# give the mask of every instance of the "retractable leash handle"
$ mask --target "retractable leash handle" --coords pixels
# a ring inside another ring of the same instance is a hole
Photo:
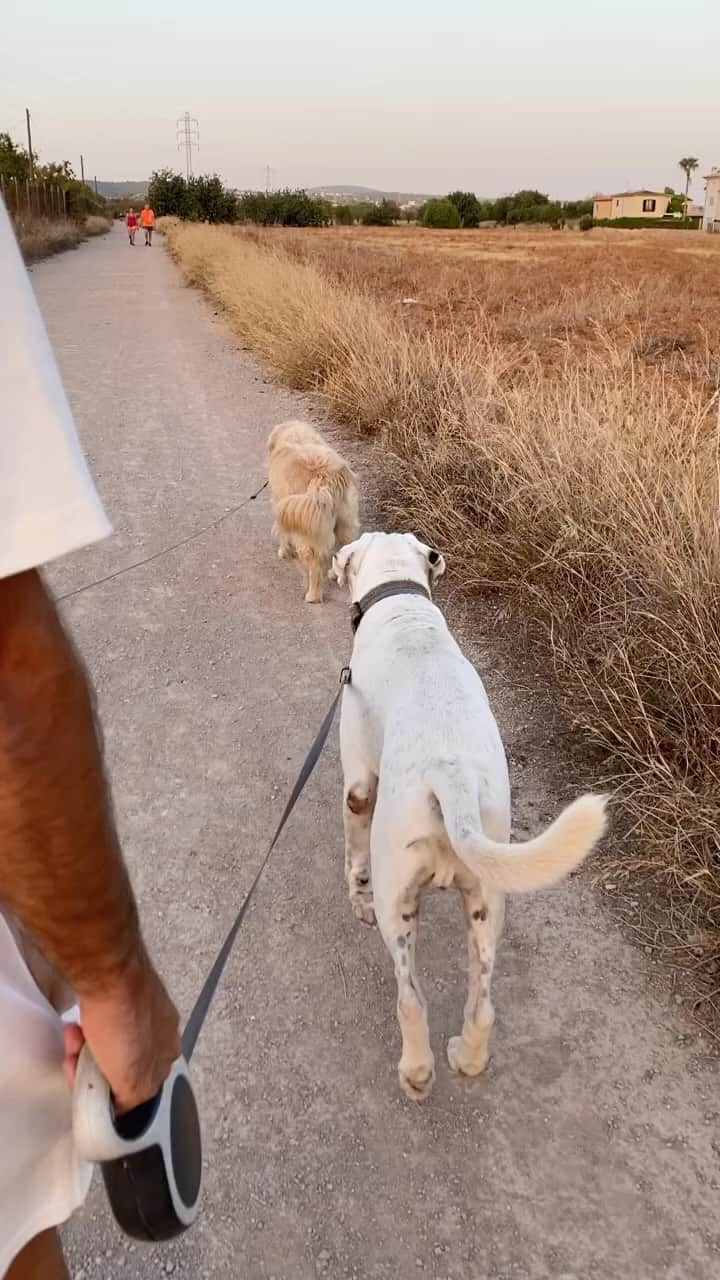
[[[73,1093],[73,1131],[78,1154],[88,1162],[100,1164],[111,1208],[121,1228],[129,1235],[142,1241],[161,1241],[173,1238],[191,1226],[198,1214],[202,1183],[202,1144],[198,1110],[184,1056],[177,1057],[160,1091],[150,1100],[119,1116],[115,1114],[109,1087],[86,1044],[80,1054]]]

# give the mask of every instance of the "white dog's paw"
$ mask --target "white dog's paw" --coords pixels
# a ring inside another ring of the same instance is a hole
[[[429,1060],[417,1063],[407,1064],[401,1059],[398,1068],[398,1074],[400,1086],[405,1095],[412,1101],[417,1102],[425,1100],[431,1093],[435,1078],[434,1060],[432,1055]]]
[[[456,1036],[449,1039],[447,1046],[447,1057],[450,1068],[453,1072],[469,1076],[480,1075],[485,1069],[489,1060],[489,1055],[486,1049],[480,1052],[476,1051],[473,1056],[468,1053],[462,1036]]]
[[[372,898],[367,898],[359,896],[351,898],[351,906],[353,914],[358,920],[367,925],[372,926],[376,923],[376,918]]]

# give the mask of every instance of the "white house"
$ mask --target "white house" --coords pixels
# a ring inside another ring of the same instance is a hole
[[[704,230],[710,232],[720,231],[720,168],[714,166],[705,177],[705,196],[702,225]]]

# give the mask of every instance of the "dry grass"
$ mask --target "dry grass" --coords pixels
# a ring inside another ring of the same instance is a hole
[[[70,219],[49,219],[35,216],[19,215],[15,220],[15,231],[25,260],[31,262],[71,248],[76,248],[85,237],[103,234],[110,230],[112,225],[110,220],[96,216],[88,216],[82,224]]]
[[[77,246],[82,241],[82,231],[72,219],[50,219],[20,215],[15,221],[15,231],[25,260],[31,262]]]
[[[691,960],[710,969],[720,961],[720,370],[717,328],[706,333],[703,322],[720,292],[719,264],[687,256],[685,236],[601,238],[593,246],[572,235],[499,233],[493,252],[524,250],[537,265],[467,263],[472,245],[461,239],[462,261],[438,260],[435,239],[401,236],[296,233],[289,236],[170,224],[169,242],[189,281],[203,288],[224,307],[235,331],[295,386],[317,390],[350,422],[379,438],[397,475],[395,512],[449,551],[469,588],[496,586],[519,597],[547,632],[577,723],[605,752],[630,826],[622,866],[626,875],[651,874],[668,889],[666,925]]]
[[[83,230],[85,236],[95,236],[105,234],[112,229],[112,220],[99,215],[90,215],[85,218]]]

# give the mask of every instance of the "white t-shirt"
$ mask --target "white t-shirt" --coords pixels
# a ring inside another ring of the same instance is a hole
[[[37,566],[106,536],[111,530],[87,469],[44,325],[4,205],[0,199],[0,578]]]
[[[39,566],[74,549],[105,537],[111,530],[90,477],[38,307],[4,207],[0,199],[0,578]],[[62,1021],[35,984],[0,911],[0,1123],[4,1149],[0,1163],[0,1277],[15,1256],[36,1234],[65,1220],[84,1199],[92,1171],[77,1158],[72,1135],[71,1096],[62,1072]]]

